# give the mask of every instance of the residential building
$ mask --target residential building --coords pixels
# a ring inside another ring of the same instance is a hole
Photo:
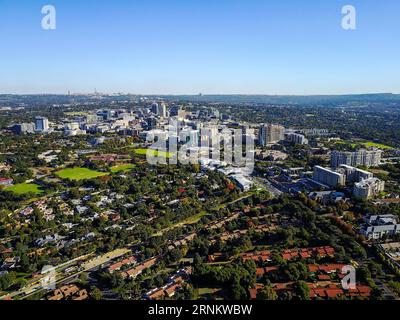
[[[313,180],[314,180],[320,183],[331,187],[344,186],[346,181],[346,178],[344,174],[336,172],[327,168],[324,168],[320,166],[315,166],[314,169],[313,176]]]
[[[0,178],[0,186],[11,186],[13,183],[13,179],[9,178]]]
[[[259,130],[259,136],[258,141],[261,146],[265,146],[269,144],[273,144],[278,142],[284,140],[284,136],[285,128],[280,125],[269,124],[265,125],[262,125]]]
[[[16,134],[23,134],[34,133],[35,131],[35,124],[33,123],[23,123],[19,124],[16,124],[11,127],[11,130]]]
[[[353,195],[355,198],[359,198],[366,199],[377,196],[380,192],[384,191],[385,186],[385,182],[376,178],[368,178],[370,179],[365,179],[361,181],[354,184],[353,191]]]
[[[382,156],[382,151],[376,148],[371,150],[361,149],[354,152],[349,152],[333,151],[331,154],[331,168],[337,168],[341,165],[345,164],[351,166],[363,166],[370,167],[379,166]]]
[[[289,133],[285,133],[285,140],[295,144],[305,145],[308,144],[308,140],[304,135],[293,132],[287,132]]]
[[[365,218],[364,219],[366,223],[361,227],[360,233],[364,235],[367,239],[371,240],[371,239],[375,240],[380,239],[385,236],[392,236],[400,233],[400,225],[395,215],[387,214],[385,215],[372,215]]]
[[[361,234],[363,234],[367,239],[372,240],[377,240],[382,238],[385,236],[393,236],[400,233],[400,224],[390,224],[390,225],[368,226],[364,226],[361,230]]]
[[[338,172],[345,174],[346,178],[346,183],[349,183],[360,182],[361,180],[373,178],[373,173],[363,170],[347,165],[340,165]]]

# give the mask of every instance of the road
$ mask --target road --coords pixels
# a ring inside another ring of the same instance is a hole
[[[262,185],[269,193],[275,197],[277,197],[281,196],[283,192],[278,189],[271,184],[267,179],[259,177],[254,177],[256,178],[253,178],[256,182]]]
[[[63,283],[74,278],[78,277],[81,273],[89,271],[109,262],[130,252],[132,250],[125,248],[117,249],[103,255],[98,256],[86,261],[82,264],[80,269],[75,272],[71,274],[66,275],[63,273],[66,269],[72,265],[76,265],[76,262],[80,261],[85,260],[93,256],[93,254],[88,254],[68,261],[55,267],[55,284]],[[13,298],[18,297],[21,299],[25,299],[31,296],[44,290],[43,283],[44,279],[47,275],[42,275],[31,282],[19,290],[0,297],[0,300],[9,298]]]

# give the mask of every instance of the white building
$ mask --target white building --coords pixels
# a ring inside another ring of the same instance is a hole
[[[382,151],[376,148],[371,150],[361,149],[357,151],[353,152],[347,152],[333,151],[331,155],[331,167],[336,168],[343,164],[351,166],[361,166],[372,167],[379,166],[381,162],[382,155]]]
[[[380,192],[384,191],[385,186],[385,182],[376,178],[368,178],[370,179],[365,179],[361,181],[354,184],[353,191],[353,196],[356,198],[368,199],[375,196],[379,195]]]
[[[320,166],[315,166],[314,169],[313,176],[313,180],[331,187],[344,186],[346,182],[346,178],[344,174],[336,172],[327,168],[324,168]]]
[[[253,182],[244,176],[240,174],[235,174],[230,176],[230,179],[234,181],[239,188],[240,188],[242,192],[248,191],[252,188],[253,184]]]
[[[338,172],[345,174],[347,183],[356,182],[360,182],[361,180],[373,178],[373,173],[363,170],[347,165],[340,165],[340,167],[338,170]]]
[[[308,140],[304,135],[293,132],[288,132],[286,133],[285,134],[285,140],[295,144],[305,145],[308,144]]]

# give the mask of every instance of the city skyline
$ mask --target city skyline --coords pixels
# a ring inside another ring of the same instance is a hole
[[[115,1],[111,3],[64,1],[52,1],[48,3],[34,0],[24,2],[2,1],[0,15],[0,34],[3,44],[0,63],[2,74],[0,81],[0,93],[25,94],[50,93],[89,93],[94,91],[110,93],[119,92],[148,95],[212,94],[309,95],[375,93],[386,92],[399,93],[400,82],[397,76],[400,70],[398,58],[400,46],[394,41],[399,24],[396,15],[400,6],[395,0],[378,3],[374,1],[332,1],[321,3],[315,0],[304,3],[297,1],[226,1],[215,3],[208,1]],[[41,7],[46,4],[54,5],[57,11],[56,30],[42,30],[41,25]],[[341,25],[343,5],[352,4],[357,10],[357,30],[344,30]]]

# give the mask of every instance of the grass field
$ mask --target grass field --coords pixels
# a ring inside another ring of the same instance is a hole
[[[149,149],[134,149],[134,152],[138,155],[147,155],[147,151],[149,150],[150,154],[154,156],[165,156],[166,158],[170,158],[172,155],[172,153],[170,152],[161,151]]]
[[[377,143],[370,141],[365,142],[351,143],[347,141],[339,141],[335,143],[337,144],[341,144],[350,146],[354,148],[355,147],[358,145],[364,146],[367,148],[374,147],[382,149],[393,149],[393,148],[387,145],[381,144],[382,143]]]
[[[44,192],[40,187],[39,185],[32,183],[21,183],[7,188],[4,190],[12,192],[19,195],[22,195],[30,193],[37,195],[39,195],[43,193]]]
[[[118,165],[111,168],[111,172],[114,173],[119,173],[128,171],[134,168],[136,166],[133,164],[121,164],[123,165]]]
[[[391,147],[383,144],[372,142],[365,142],[367,143],[362,143],[367,147],[374,147],[382,149],[394,149]]]
[[[85,168],[77,167],[75,168],[69,168],[56,172],[56,174],[59,178],[63,179],[78,180],[87,180],[92,179],[103,176],[108,175],[108,173],[103,172],[99,172]]]

